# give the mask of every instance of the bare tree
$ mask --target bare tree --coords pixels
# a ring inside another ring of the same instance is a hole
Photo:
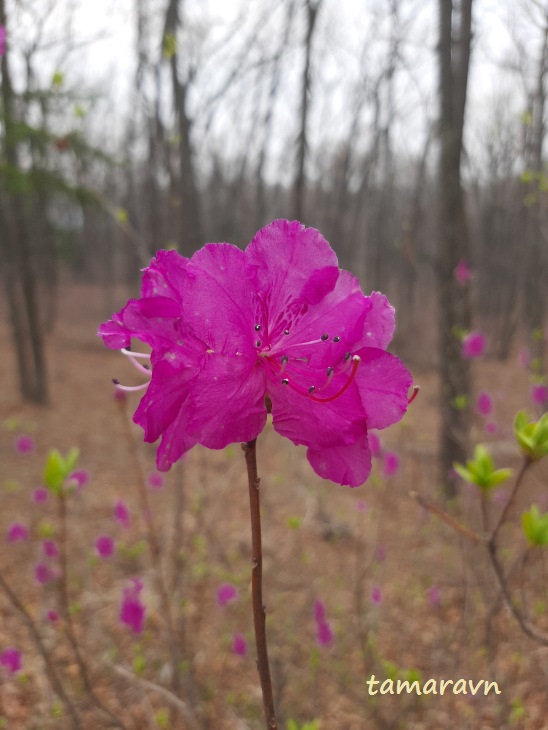
[[[470,409],[457,407],[458,402],[471,397],[469,365],[461,356],[457,332],[470,329],[471,317],[469,290],[457,283],[454,272],[459,260],[469,258],[469,242],[461,174],[461,160],[469,65],[471,48],[472,0],[461,0],[458,6],[453,0],[439,0],[440,24],[439,55],[440,85],[440,110],[439,129],[440,143],[439,172],[439,246],[437,262],[439,348],[441,387],[440,399],[441,409],[440,459],[442,484],[447,497],[454,496],[455,486],[450,477],[450,470],[454,461],[464,461],[470,422]]]

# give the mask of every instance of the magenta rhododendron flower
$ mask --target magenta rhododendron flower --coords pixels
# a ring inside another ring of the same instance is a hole
[[[320,233],[297,222],[278,220],[258,232],[245,251],[226,243],[208,244],[188,260],[174,251],[159,251],[143,274],[140,299],[132,300],[98,330],[108,348],[122,349],[134,365],[151,380],[133,418],[144,430],[147,443],[161,439],[157,454],[157,469],[165,471],[196,443],[219,450],[231,443],[251,441],[263,430],[270,403],[275,430],[298,445],[306,445],[308,461],[320,476],[355,487],[365,482],[372,466],[367,437],[368,428],[382,429],[401,419],[407,408],[411,376],[400,360],[385,351],[394,331],[394,310],[382,294],[363,295],[356,277],[338,268],[337,257]],[[150,356],[128,350],[133,336],[152,348]],[[141,365],[148,358],[152,369]]]
[[[83,469],[73,471],[68,477],[67,480],[67,485],[75,488],[79,491],[90,482],[90,475],[88,471]]]
[[[367,511],[368,507],[367,503],[363,500],[358,500],[356,503],[356,509],[360,512],[364,513]]]
[[[472,331],[463,338],[461,352],[463,358],[472,359],[481,357],[485,353],[486,347],[486,339],[482,333],[476,331]]]
[[[103,558],[107,558],[112,556],[114,552],[114,540],[109,536],[105,535],[101,535],[96,538],[95,543],[95,548],[97,553],[99,557]]]
[[[371,600],[373,604],[378,605],[382,602],[382,594],[381,590],[378,586],[374,586],[371,591],[370,596]]]
[[[497,433],[498,429],[497,423],[493,421],[490,421],[485,424],[485,429],[486,433],[491,434],[491,435]]]
[[[49,558],[56,558],[59,554],[59,550],[57,545],[52,539],[47,539],[42,542],[42,550],[44,555]]]
[[[151,472],[148,476],[148,484],[150,488],[155,490],[162,489],[165,484],[165,479],[163,475],[157,472]]]
[[[143,588],[143,583],[138,579],[132,579],[130,586],[123,589],[123,598],[120,613],[120,621],[130,627],[134,633],[138,634],[143,631],[146,611],[145,607],[141,600],[140,595]]]
[[[126,505],[122,500],[118,500],[114,507],[114,519],[125,529],[129,529],[130,517],[129,511]]]
[[[485,391],[481,391],[478,395],[476,402],[476,409],[477,413],[481,415],[486,416],[490,414],[492,410],[492,399],[490,395]]]
[[[458,263],[456,267],[454,272],[456,280],[461,284],[465,284],[469,282],[472,278],[472,270],[468,261],[463,258]]]
[[[379,437],[375,433],[371,432],[368,435],[369,446],[372,458],[379,458],[382,456],[382,452],[381,443]]]
[[[231,584],[225,583],[220,586],[217,592],[217,601],[219,606],[224,607],[230,602],[236,599],[238,594],[236,587]]]
[[[33,493],[33,502],[36,504],[44,504],[47,500],[49,495],[47,489],[43,488],[36,488]]]
[[[316,625],[316,640],[319,646],[328,646],[333,640],[334,636],[330,625],[326,618],[326,611],[324,603],[320,600],[316,600],[314,606],[314,618]]]
[[[22,666],[21,653],[17,649],[10,647],[2,651],[0,655],[0,663],[7,671],[11,675],[21,670]]]
[[[238,633],[233,635],[232,644],[232,650],[236,655],[241,656],[245,656],[247,652],[247,644],[246,640],[244,636]]]
[[[14,445],[15,449],[19,454],[24,455],[30,454],[34,451],[35,447],[35,442],[34,438],[26,434],[22,434],[16,437]]]
[[[47,611],[46,616],[48,620],[52,623],[56,623],[59,619],[59,615],[58,612],[53,609],[51,609]]]
[[[548,403],[548,386],[541,384],[534,384],[531,389],[531,399],[533,403],[538,406],[542,406]]]
[[[7,538],[7,543],[14,543],[20,541],[26,541],[29,536],[29,530],[25,525],[21,523],[15,522],[8,527]]]
[[[394,452],[388,451],[383,454],[383,476],[387,477],[391,477],[397,473],[399,469],[400,461],[398,455]]]
[[[441,592],[440,588],[436,585],[432,585],[428,591],[428,602],[432,608],[436,608],[440,606],[441,600]]]
[[[43,585],[50,581],[54,579],[54,574],[52,570],[44,563],[39,562],[35,567],[35,579],[39,585]]]

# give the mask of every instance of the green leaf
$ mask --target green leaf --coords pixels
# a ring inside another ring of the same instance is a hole
[[[58,71],[53,74],[52,79],[52,86],[56,87],[60,87],[63,85],[64,81],[64,74]]]
[[[63,458],[58,450],[54,449],[49,452],[47,458],[44,473],[44,481],[49,490],[55,493],[59,493],[66,475],[65,472],[65,464]]]
[[[526,537],[532,547],[538,546],[540,547],[548,545],[548,512],[541,515],[537,506],[533,505],[529,511],[522,514],[522,527]]]
[[[494,471],[488,476],[486,486],[489,488],[496,486],[507,480],[512,474],[513,469],[507,468],[502,468]]]
[[[166,60],[170,60],[175,54],[177,50],[177,43],[176,38],[174,33],[170,32],[166,32],[163,39],[163,56]]]

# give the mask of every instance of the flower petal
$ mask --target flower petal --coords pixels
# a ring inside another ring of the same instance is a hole
[[[315,472],[321,477],[342,485],[353,487],[361,486],[366,480],[371,470],[371,454],[367,443],[367,439],[362,437],[353,444],[345,444],[317,449],[308,449],[307,457]]]
[[[367,418],[367,424],[368,428],[382,429],[400,420],[406,411],[408,402],[408,390],[412,383],[412,378],[408,370],[398,358],[391,354],[376,348],[363,348],[356,353],[362,358],[355,377],[355,384],[359,392]]]
[[[392,339],[395,327],[395,310],[384,295],[375,291],[367,298],[370,302],[371,306],[364,320],[362,337],[356,343],[356,348],[367,347],[379,348],[385,350]]]
[[[265,424],[267,415],[264,398],[266,389],[264,368],[253,358],[238,357],[213,354],[206,358],[205,364],[199,375],[192,381],[188,403],[189,414],[188,433],[201,444],[209,448],[220,449],[233,442],[252,440],[261,432]]]
[[[186,279],[184,291],[185,303],[185,319],[197,337],[216,353],[232,354],[255,352],[255,334],[254,327],[256,321],[252,287],[245,274],[245,256],[243,251],[232,245],[225,243],[219,244],[208,244],[193,255],[186,268]]]
[[[245,253],[248,274],[260,299],[268,309],[270,324],[283,331],[283,323],[278,321],[287,309],[289,304],[297,299],[312,304],[321,300],[335,285],[337,278],[337,257],[325,239],[315,228],[305,228],[299,221],[276,220],[258,232],[247,247]]]
[[[168,251],[160,250],[147,268],[143,270],[141,289],[141,298],[148,298],[158,296],[166,297],[175,300],[182,306],[183,302],[183,291],[185,279],[185,272],[189,259],[180,255],[177,251],[172,250]]]
[[[112,319],[100,325],[98,333],[103,339],[106,345],[112,349],[130,346],[132,336],[151,346],[164,350],[176,342],[182,344],[182,338],[179,320],[181,313],[180,306],[174,301],[166,297],[153,297],[148,299],[130,300],[124,308],[118,313],[114,314]]]

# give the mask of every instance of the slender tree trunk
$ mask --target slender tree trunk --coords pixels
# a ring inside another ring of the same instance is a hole
[[[439,243],[437,265],[440,373],[441,385],[441,441],[440,448],[441,481],[446,497],[455,495],[455,485],[450,476],[453,461],[464,461],[467,451],[470,423],[470,410],[466,407],[457,407],[458,403],[469,401],[471,391],[469,365],[461,356],[461,344],[456,332],[469,329],[471,321],[470,297],[468,287],[459,285],[453,273],[460,259],[469,257],[469,243],[460,170],[468,73],[471,45],[472,0],[462,0],[457,33],[453,0],[439,0],[440,18],[440,41],[439,45],[440,73],[440,96],[441,104],[439,130],[440,136],[439,181]]]
[[[0,254],[3,258],[2,265],[10,309],[10,319],[18,364],[20,388],[22,398],[40,403],[46,403],[48,399],[46,364],[42,328],[40,320],[37,289],[29,227],[27,222],[26,199],[16,190],[10,190],[9,181],[5,180],[5,199],[2,206],[3,232]],[[14,109],[14,98],[9,69],[9,44],[0,62],[1,76],[1,91],[4,115],[5,155],[7,163],[15,173],[19,168],[17,144],[14,133],[15,116]],[[5,0],[0,0],[0,25],[7,27]]]
[[[301,109],[300,126],[297,147],[297,170],[293,193],[293,219],[299,220],[303,219],[305,190],[306,186],[305,169],[307,146],[307,128],[310,92],[311,80],[311,54],[314,31],[321,0],[306,0],[307,26],[305,44],[305,62],[303,70],[301,96]]]
[[[191,122],[187,112],[187,83],[179,78],[178,55],[176,44],[177,28],[179,24],[181,0],[169,0],[165,21],[164,38],[172,37],[174,47],[169,56],[174,102],[178,121],[178,142],[181,201],[180,209],[181,211],[179,244],[183,253],[190,256],[203,242],[203,232],[200,208],[200,201],[190,139]]]

